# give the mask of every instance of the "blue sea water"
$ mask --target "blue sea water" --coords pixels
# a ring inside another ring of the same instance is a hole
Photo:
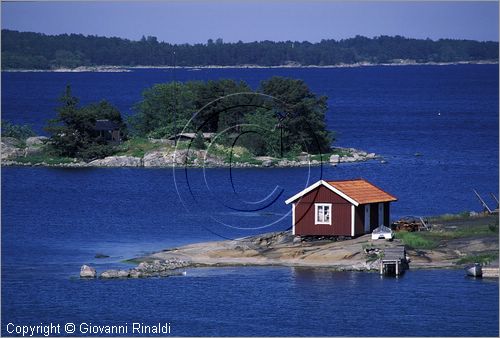
[[[133,322],[149,324],[170,321],[173,335],[387,335],[498,336],[498,281],[465,279],[461,270],[410,271],[400,279],[380,278],[377,274],[332,272],[328,270],[288,268],[284,267],[192,269],[184,277],[118,281],[80,281],[76,276],[82,263],[94,265],[100,271],[112,267],[124,267],[122,260],[165,248],[200,241],[237,237],[265,231],[286,230],[292,221],[285,199],[321,177],[331,179],[365,177],[400,198],[392,207],[392,218],[413,214],[430,215],[481,209],[471,189],[475,188],[484,195],[498,190],[498,65],[460,65],[449,66],[373,67],[345,69],[220,69],[193,71],[176,69],[176,78],[183,81],[225,78],[243,79],[255,88],[260,81],[274,75],[303,78],[315,93],[329,96],[328,127],[337,132],[337,145],[354,147],[381,154],[389,163],[372,162],[307,168],[261,169],[175,169],[120,169],[2,168],[2,334],[7,335],[6,324],[81,323],[120,325]],[[84,104],[106,98],[127,114],[133,114],[132,106],[140,99],[140,92],[152,84],[173,80],[172,70],[136,70],[129,73],[2,73],[2,120],[32,124],[40,133],[46,120],[55,116],[56,100],[68,82]],[[111,258],[95,259],[95,253],[109,254]]]

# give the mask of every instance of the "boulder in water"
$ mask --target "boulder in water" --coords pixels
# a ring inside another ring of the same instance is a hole
[[[81,269],[80,270],[80,277],[83,278],[95,278],[96,276],[96,272],[95,268],[92,267],[87,265],[82,265]]]

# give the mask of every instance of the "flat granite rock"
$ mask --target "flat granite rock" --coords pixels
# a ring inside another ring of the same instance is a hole
[[[125,278],[129,277],[129,271],[123,270],[108,270],[101,273],[100,278],[106,279],[121,278]]]

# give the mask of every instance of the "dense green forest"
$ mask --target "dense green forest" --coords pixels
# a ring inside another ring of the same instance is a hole
[[[207,132],[220,133],[217,142],[229,146],[236,141],[256,155],[267,155],[278,156],[280,152],[303,151],[314,153],[329,152],[333,136],[328,132],[325,121],[325,116],[327,109],[327,97],[314,95],[303,80],[275,76],[262,82],[255,92],[245,82],[226,79],[206,81],[173,82],[154,85],[144,91],[142,100],[135,105],[136,114],[129,119],[130,133],[135,136],[154,138],[167,138],[181,131],[188,132]]]
[[[349,39],[337,40],[329,39],[316,43],[292,41],[278,42],[271,41],[226,43],[221,39],[208,40],[206,44],[185,44],[175,45],[159,41],[153,36],[143,37],[139,42],[115,37],[85,36],[81,34],[48,35],[37,33],[2,30],[2,69],[32,69],[73,68],[81,66],[93,66],[106,65],[129,66],[143,65],[152,66],[197,66],[220,65],[230,66],[247,65],[273,66],[288,65],[319,65],[353,64],[359,62],[382,63],[398,62],[396,60],[413,60],[419,63],[432,62],[446,62],[492,60],[498,60],[498,42],[483,42],[468,40],[441,39],[436,41],[428,39],[412,39],[399,36],[381,36],[373,38],[358,36]]]

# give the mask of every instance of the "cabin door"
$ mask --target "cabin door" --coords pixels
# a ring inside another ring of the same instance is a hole
[[[370,232],[370,204],[366,204],[365,207],[364,227],[365,234]]]
[[[378,203],[378,223],[379,227],[381,225],[389,226],[385,224],[384,223],[384,204],[382,203]]]

